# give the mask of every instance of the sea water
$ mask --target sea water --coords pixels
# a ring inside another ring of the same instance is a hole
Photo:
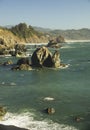
[[[30,130],[90,130],[90,44],[89,42],[87,43],[77,43],[67,44],[59,50],[58,48],[58,51],[60,51],[61,62],[68,65],[68,67],[63,69],[59,68],[60,69],[51,69],[47,68],[43,69],[39,69],[30,71],[13,71],[11,70],[11,66],[0,66],[0,106],[2,106],[6,107],[7,111],[7,113],[3,120],[4,121],[0,121],[0,124],[9,125],[14,125],[22,128],[26,128]],[[3,62],[11,59],[15,64],[18,59],[11,57],[5,58],[7,57],[0,57],[0,62]],[[43,111],[49,107],[51,107],[55,109],[55,113],[51,115],[49,115]],[[80,117],[80,121],[75,120]],[[51,51],[55,51],[52,48]]]

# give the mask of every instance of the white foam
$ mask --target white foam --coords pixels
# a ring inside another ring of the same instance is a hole
[[[56,100],[52,97],[45,97],[44,100],[47,101],[51,101]]]
[[[32,114],[28,112],[25,113],[19,114],[17,114],[7,113],[4,119],[2,120],[4,121],[0,121],[0,124],[7,125],[13,125],[21,128],[25,128],[31,130],[77,130],[77,129],[71,126],[67,126],[62,124],[63,125],[61,125],[57,123],[55,123],[50,120],[46,120],[40,121],[34,120],[34,114]]]

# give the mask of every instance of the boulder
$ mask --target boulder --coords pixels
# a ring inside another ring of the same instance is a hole
[[[50,114],[54,114],[55,113],[55,109],[52,107],[50,107],[45,110],[46,112],[46,113]]]
[[[19,70],[32,70],[32,67],[30,65],[26,64],[22,64],[19,66]]]
[[[28,70],[26,71],[32,70],[32,67],[30,65],[26,64],[22,64],[18,66],[17,65],[13,67],[12,66],[12,70]]]
[[[6,109],[4,107],[0,106],[0,119],[1,121],[3,117],[6,113]]]
[[[52,67],[53,64],[52,59],[52,54],[48,49],[48,48],[43,46],[43,47],[36,49],[32,55],[31,60],[33,66],[38,67],[42,67],[43,66],[48,67]]]
[[[13,64],[12,60],[9,60],[7,61],[2,64],[6,66],[7,65],[12,65]]]
[[[26,48],[24,44],[16,44],[15,47],[15,56],[18,57],[25,57],[26,55]],[[13,53],[14,53],[14,52],[13,51]]]
[[[17,65],[25,64],[30,65],[30,63],[29,58],[22,58],[17,61]]]
[[[13,66],[12,70],[32,70],[32,66],[31,68],[29,58],[22,58],[17,61],[17,65]]]

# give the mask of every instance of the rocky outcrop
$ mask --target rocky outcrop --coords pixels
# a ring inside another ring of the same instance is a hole
[[[18,60],[16,65],[12,67],[12,70],[32,70],[32,68],[30,64],[30,62],[28,58],[22,58]]]
[[[44,67],[42,66],[47,67],[56,67],[54,68],[60,67],[60,55],[57,51],[53,54],[49,51],[47,47],[43,47],[36,49],[33,54],[31,58],[31,60],[32,66],[37,67]]]
[[[52,57],[53,67],[58,68],[60,67],[60,53],[57,51],[55,51]]]
[[[6,113],[6,109],[4,107],[0,106],[0,119],[1,121],[3,117]]]
[[[12,70],[23,70],[28,71],[32,70],[32,67],[30,65],[26,64],[22,64],[18,66],[17,65],[12,68]]]
[[[4,45],[7,49],[9,49],[13,48],[16,42],[20,43],[20,39],[16,36],[10,31],[4,28],[0,28],[0,45]]]
[[[59,36],[55,38],[51,40],[50,40],[47,46],[48,47],[58,48],[62,47],[62,43],[65,43],[64,37],[60,36]]]
[[[26,55],[26,46],[23,44],[16,44],[15,47],[15,56],[18,57],[25,57]]]
[[[38,67],[46,66],[47,67],[52,67],[52,55],[50,51],[45,47],[41,47],[41,48],[36,49],[32,55],[31,60],[33,66]]]
[[[22,58],[17,61],[17,65],[25,64],[30,65],[30,63],[29,58]]]

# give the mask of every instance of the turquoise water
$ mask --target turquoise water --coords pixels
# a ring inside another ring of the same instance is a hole
[[[39,127],[37,127],[37,123],[33,125],[28,124],[28,127],[24,126],[26,128],[30,128],[30,130],[33,130],[35,127],[35,130],[39,129],[46,130],[72,130],[76,129],[81,130],[90,130],[90,43],[75,43],[71,44],[68,44],[64,46],[64,47],[60,49],[61,59],[62,62],[69,65],[68,68],[62,69],[44,69],[28,71],[14,71],[10,70],[10,66],[6,66],[4,67],[0,66],[0,105],[7,107],[9,114],[13,114],[12,116],[16,114],[21,116],[23,114],[28,113],[27,116],[30,117],[29,113],[30,114],[33,113],[32,117],[34,118],[33,121],[39,121],[38,123],[45,121],[50,125],[49,127],[44,125],[39,125]],[[54,113],[56,114],[50,115],[46,114],[43,110],[48,107],[54,107],[56,112]],[[15,61],[16,63],[17,58],[8,57],[10,58],[0,58],[0,61],[7,61],[8,59],[12,59],[14,63]],[[50,97],[54,99],[53,101],[43,100],[47,97]],[[76,117],[80,117],[82,121],[78,122],[75,119]],[[6,124],[6,120],[2,122]],[[30,119],[28,121],[30,124]],[[9,123],[9,119],[7,119],[8,121]],[[17,121],[18,123],[18,118]],[[23,123],[22,126],[23,128]]]

